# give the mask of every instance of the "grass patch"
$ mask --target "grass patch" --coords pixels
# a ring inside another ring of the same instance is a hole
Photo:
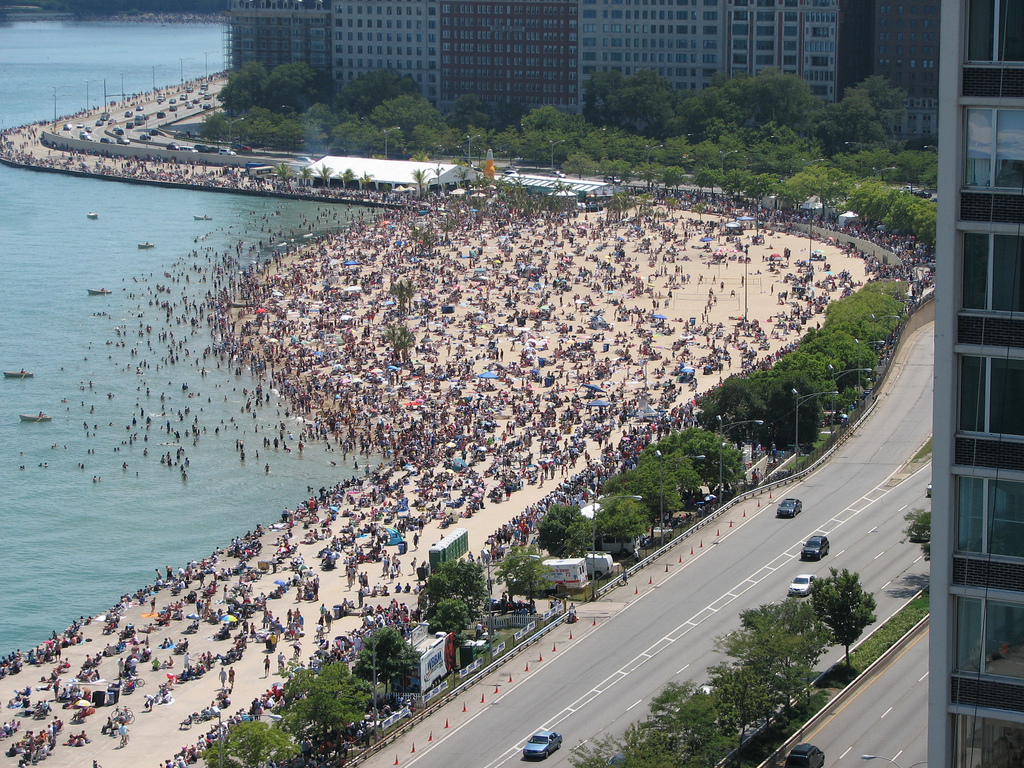
[[[921,449],[914,457],[912,461],[921,461],[931,456],[932,452],[932,438],[929,438],[925,445]]]
[[[872,636],[851,652],[851,663],[849,667],[844,664],[837,665],[819,680],[818,686],[824,688],[842,688],[849,684],[854,678],[865,670],[898,641],[929,612],[929,596],[927,592],[906,606],[875,632]]]

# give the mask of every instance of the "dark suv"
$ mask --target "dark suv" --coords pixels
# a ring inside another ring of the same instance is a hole
[[[793,518],[802,511],[802,502],[798,499],[788,498],[780,502],[777,509],[777,517]]]
[[[795,746],[791,751],[785,762],[785,768],[822,768],[824,764],[824,753],[820,749],[813,745],[808,743],[803,743]]]
[[[810,538],[803,547],[801,555],[801,560],[819,560],[823,557],[829,554],[830,543],[826,535],[817,535]]]

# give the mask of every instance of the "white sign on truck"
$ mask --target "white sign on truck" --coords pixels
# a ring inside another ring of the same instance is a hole
[[[544,560],[543,564],[549,567],[547,578],[556,584],[561,585],[568,589],[580,589],[588,585],[588,578],[585,558],[553,559]]]

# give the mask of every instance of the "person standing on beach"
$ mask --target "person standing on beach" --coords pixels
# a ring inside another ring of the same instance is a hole
[[[222,689],[226,688],[227,675],[227,671],[222,667],[219,674],[219,677]]]
[[[269,655],[266,655],[264,663],[264,669],[265,673],[263,677],[268,678],[270,673],[271,663]]]
[[[228,675],[228,689],[229,693],[233,692],[233,688],[235,679],[235,671],[233,666],[229,668]]]

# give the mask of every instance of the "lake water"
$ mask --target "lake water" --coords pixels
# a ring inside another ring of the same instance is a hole
[[[0,369],[33,371],[35,378],[0,382],[0,654],[33,646],[80,615],[100,612],[125,593],[152,581],[154,568],[202,557],[259,523],[273,520],[315,488],[335,483],[354,470],[330,465],[322,447],[314,444],[304,452],[263,451],[261,431],[282,422],[297,436],[296,422],[274,405],[253,416],[243,409],[255,382],[201,356],[212,340],[205,322],[194,332],[149,303],[152,298],[181,305],[187,296],[201,302],[211,285],[202,279],[224,253],[261,241],[267,245],[345,223],[346,207],[129,185],[0,167],[0,191],[5,207],[0,219]],[[179,82],[182,69],[186,79],[221,70],[223,27],[215,25],[20,23],[0,27],[0,126],[52,119],[56,88],[58,115],[85,108],[87,79],[89,104],[98,105],[121,91],[122,73],[127,94]],[[180,451],[188,461],[186,481],[179,466],[161,465],[160,456]],[[43,412],[54,418],[50,423],[21,423],[18,414]],[[167,361],[169,344],[184,341],[176,363]],[[195,444],[184,432],[194,421],[201,434]],[[249,456],[242,462],[235,443],[245,439]],[[87,288],[110,288],[109,296],[88,296]],[[151,250],[137,248],[143,240],[157,245]]]

